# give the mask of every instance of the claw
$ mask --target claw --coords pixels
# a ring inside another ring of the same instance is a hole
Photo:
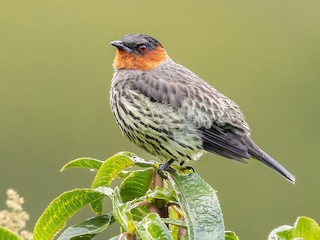
[[[183,166],[183,165],[185,162],[186,161],[181,161],[179,164],[179,166]]]
[[[195,170],[192,166],[188,165],[183,167],[187,170],[193,170],[191,171],[195,172]]]
[[[191,166],[190,165],[184,166],[182,165],[186,162],[184,161],[182,161],[179,163],[179,167],[180,166],[187,170],[193,170],[191,171],[195,172],[195,169]]]

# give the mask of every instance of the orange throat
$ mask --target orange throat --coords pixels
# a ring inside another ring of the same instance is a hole
[[[160,46],[155,49],[141,56],[131,52],[129,52],[117,50],[115,58],[113,63],[113,67],[116,69],[131,69],[147,71],[155,68],[168,58],[166,51]]]

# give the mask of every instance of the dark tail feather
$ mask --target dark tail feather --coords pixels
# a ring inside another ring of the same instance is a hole
[[[295,184],[295,178],[293,174],[292,174],[279,163],[266,153],[262,150],[254,143],[249,139],[247,139],[248,149],[249,154],[254,158],[255,158],[263,163],[273,169],[281,175],[292,183]]]

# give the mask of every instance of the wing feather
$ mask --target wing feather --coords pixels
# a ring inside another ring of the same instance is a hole
[[[220,93],[185,67],[175,63],[172,60],[167,63],[160,66],[155,70],[144,72],[138,75],[134,81],[134,87],[152,101],[170,105],[180,114],[185,117],[187,122],[193,123],[200,133],[203,143],[203,148],[208,151],[230,158],[243,161],[250,158],[247,147],[242,140],[242,136],[249,135],[249,127],[238,107],[234,102]]]
[[[213,126],[209,129],[204,128],[200,128],[199,131],[201,134],[203,142],[203,148],[207,151],[217,153],[225,157],[237,160],[244,161],[244,159],[249,159],[250,155],[246,146],[246,143],[244,142],[242,137],[231,132],[223,132],[223,130],[213,124]]]

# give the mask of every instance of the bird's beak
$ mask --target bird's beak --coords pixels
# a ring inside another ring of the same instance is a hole
[[[114,45],[117,49],[122,50],[128,52],[132,52],[132,50],[123,44],[122,41],[113,41],[110,43],[113,47]]]

